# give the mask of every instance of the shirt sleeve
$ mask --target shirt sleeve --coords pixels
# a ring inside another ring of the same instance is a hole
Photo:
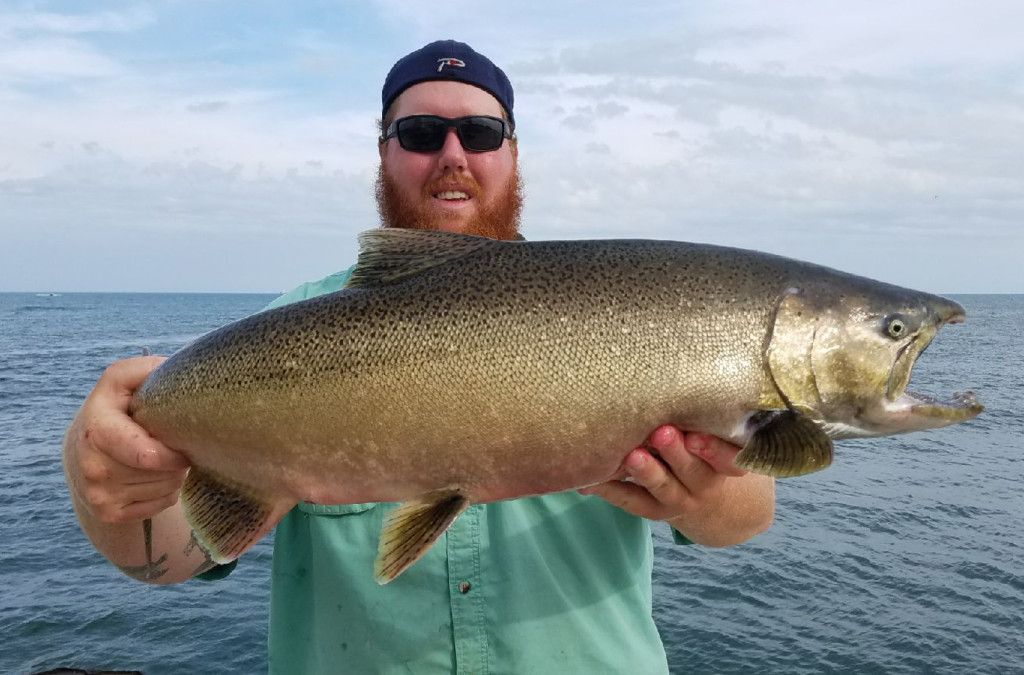
[[[195,576],[194,578],[203,581],[218,581],[228,576],[235,568],[237,564],[237,559],[228,563],[218,565],[211,569]]]
[[[340,290],[348,280],[354,267],[338,272],[318,281],[305,283],[280,296],[267,305],[264,309],[271,309],[332,292]]]

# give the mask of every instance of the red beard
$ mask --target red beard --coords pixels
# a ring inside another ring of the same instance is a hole
[[[382,226],[386,228],[429,229],[440,229],[444,223],[443,215],[425,208],[422,203],[402,198],[391,176],[386,173],[382,164],[379,168],[375,188],[375,195]],[[496,202],[492,207],[480,208],[476,217],[463,231],[470,234],[505,240],[513,240],[519,237],[519,228],[523,197],[522,187],[517,166]],[[463,180],[467,194],[475,196],[480,194],[480,187],[473,181]],[[424,192],[428,200],[433,191],[428,185]],[[445,175],[441,181],[451,178]]]

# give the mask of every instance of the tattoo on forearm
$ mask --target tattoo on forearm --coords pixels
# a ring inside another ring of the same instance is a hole
[[[145,519],[143,523],[143,534],[147,561],[145,565],[135,566],[118,566],[121,571],[131,577],[143,581],[150,581],[158,579],[167,573],[168,569],[165,564],[168,558],[167,553],[154,561],[152,549],[152,519]]]
[[[192,531],[189,541],[184,550],[184,553],[187,557],[193,550],[197,548],[202,552],[204,559],[192,573],[191,576],[196,576],[216,567],[217,563],[213,560],[208,552],[200,545],[198,540],[194,531]]]

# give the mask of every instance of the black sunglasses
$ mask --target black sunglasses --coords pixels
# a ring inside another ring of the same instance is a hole
[[[423,114],[404,117],[396,120],[389,126],[381,142],[397,136],[402,148],[409,151],[424,153],[436,152],[442,148],[449,128],[454,128],[463,148],[470,152],[484,152],[496,150],[501,147],[504,138],[512,138],[512,128],[505,120],[491,116],[475,115],[452,118]]]

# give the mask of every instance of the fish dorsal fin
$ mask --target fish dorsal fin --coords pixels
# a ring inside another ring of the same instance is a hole
[[[432,492],[398,506],[387,513],[381,530],[377,555],[374,565],[375,580],[382,585],[392,581],[424,554],[470,504],[469,500],[457,491],[448,489]]]
[[[777,304],[771,333],[765,351],[766,364],[778,393],[787,407],[806,413],[819,407],[820,395],[816,385],[812,363],[812,352],[817,326],[817,314],[800,290],[791,287],[783,293]]]
[[[498,245],[495,240],[484,237],[432,230],[415,230],[391,228],[364,231],[359,235],[360,251],[357,262],[345,287],[350,288],[371,288],[392,283],[434,267],[460,259],[482,248]]]

